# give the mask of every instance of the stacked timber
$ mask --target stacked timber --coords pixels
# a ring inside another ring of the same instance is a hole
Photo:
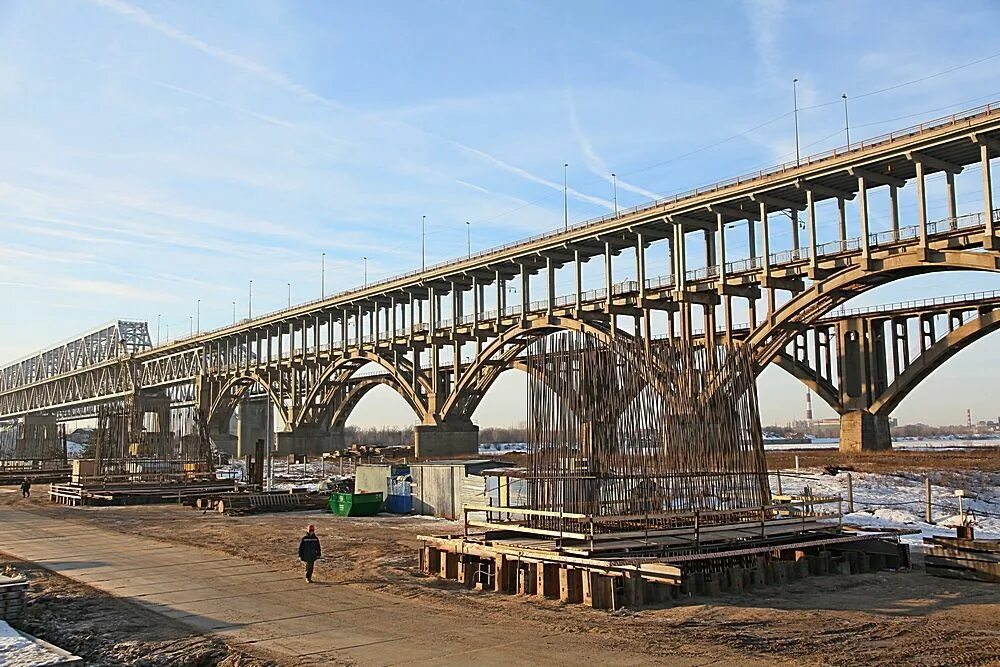
[[[182,503],[189,499],[211,494],[232,490],[235,486],[234,480],[204,480],[182,483],[144,484],[113,484],[91,485],[77,483],[49,484],[49,499],[53,502],[68,505],[121,505]]]
[[[24,609],[28,580],[22,575],[10,572],[0,576],[0,620],[15,622],[19,619]]]
[[[234,493],[199,499],[196,506],[201,509],[213,509],[221,514],[236,515],[269,512],[315,510],[325,509],[327,502],[327,495],[313,493],[280,491],[278,492]]]
[[[928,574],[941,577],[988,582],[1000,582],[1000,540],[967,539],[944,537],[924,537],[925,568]]]

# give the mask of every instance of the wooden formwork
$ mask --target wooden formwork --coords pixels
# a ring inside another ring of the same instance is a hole
[[[473,539],[463,536],[421,537],[420,568],[427,574],[463,584],[466,588],[522,596],[534,596],[601,609],[635,608],[667,604],[693,596],[707,596],[741,592],[765,586],[781,586],[808,576],[846,575],[909,567],[908,548],[887,535],[853,534],[831,531],[810,535],[784,544],[766,544],[722,552],[694,553],[675,557],[618,559],[586,558],[520,548],[512,541],[501,539]]]

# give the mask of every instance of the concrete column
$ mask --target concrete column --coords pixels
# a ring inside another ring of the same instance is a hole
[[[267,409],[271,402],[262,400],[249,401],[244,399],[238,406],[237,419],[236,457],[242,457],[255,451],[255,444],[258,439],[267,439]]]
[[[526,264],[522,263],[520,268],[521,284],[521,319],[523,320],[527,319],[530,303],[530,277],[527,269]]]
[[[643,234],[639,232],[636,238],[637,276],[640,307],[645,303],[646,295],[646,274],[645,251],[645,244]]]
[[[947,207],[949,222],[949,228],[953,229],[957,227],[957,208],[955,184],[955,174],[951,171],[946,171],[946,193]]]
[[[844,413],[840,418],[840,443],[839,448],[841,452],[878,451],[891,449],[891,440],[888,416],[876,416],[865,410],[854,410]]]
[[[990,156],[988,146],[984,144],[981,146],[982,184],[984,204],[984,218],[986,243],[984,244],[990,249],[995,245],[993,241],[994,231],[992,190]]]
[[[917,199],[920,243],[922,248],[926,249],[928,240],[928,225],[924,167],[922,163],[918,161],[915,162],[917,193]]]
[[[892,227],[894,234],[894,240],[898,241],[899,223],[898,190],[896,185],[889,185],[890,205],[890,215]]]
[[[499,270],[496,270],[496,291],[497,313],[496,320],[498,328],[498,334],[505,308],[504,289],[504,281]]]
[[[817,252],[816,225],[815,202],[812,190],[806,190],[808,225],[810,268],[816,270],[818,261]]]
[[[414,433],[415,455],[419,458],[427,459],[442,458],[465,455],[474,455],[478,453],[479,439],[478,441],[479,428],[469,420],[461,419],[452,419],[436,424],[422,424],[414,427]]]
[[[841,242],[841,251],[845,250],[845,243],[848,237],[847,234],[846,206],[846,200],[842,197],[838,197],[838,216],[839,238]]]
[[[582,311],[582,263],[579,248],[574,248],[575,291],[575,311],[578,318]]]
[[[716,213],[716,218],[719,238],[718,245],[719,252],[718,263],[719,271],[718,269],[720,294],[724,291],[727,274],[727,266],[726,268],[727,259],[725,229],[725,223],[723,213]]]
[[[613,268],[612,253],[610,241],[605,241],[605,277],[606,299],[608,311],[610,312],[613,299]]]
[[[546,312],[548,317],[552,317],[555,300],[555,279],[553,262],[551,257],[546,257]]]
[[[762,229],[762,250],[763,270],[765,279],[770,276],[770,253],[769,236],[768,213],[766,203],[760,201],[759,206]]]
[[[866,184],[863,176],[858,176],[858,194],[859,214],[861,233],[860,246],[863,260],[867,260],[870,256],[869,229],[868,206]]]

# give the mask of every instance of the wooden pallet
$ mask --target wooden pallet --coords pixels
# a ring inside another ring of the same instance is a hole
[[[1000,540],[983,540],[941,537],[924,537],[925,568],[928,574],[940,577],[988,582],[1000,583]]]

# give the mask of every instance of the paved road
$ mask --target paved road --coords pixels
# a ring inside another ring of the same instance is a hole
[[[584,654],[588,664],[628,665],[653,664],[650,658],[616,652],[598,639],[575,633],[569,642],[541,624],[514,619],[500,626],[484,624],[464,614],[434,612],[400,597],[342,585],[307,584],[297,573],[276,569],[206,549],[162,542],[138,535],[127,535],[48,515],[43,511],[0,508],[0,551],[34,562],[54,572],[151,609],[201,631],[215,633],[234,646],[257,646],[291,658],[298,664],[327,664],[340,661],[365,665],[456,665],[460,664],[555,665],[578,663]],[[576,656],[567,655],[567,646],[575,647]]]

